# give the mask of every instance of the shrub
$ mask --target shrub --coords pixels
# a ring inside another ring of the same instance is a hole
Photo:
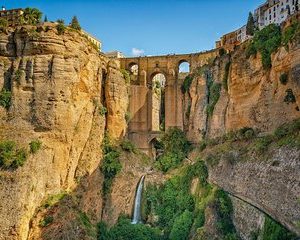
[[[17,69],[14,75],[14,81],[16,81],[19,86],[20,82],[22,75],[22,71],[19,69]]]
[[[255,137],[255,131],[253,129],[248,127],[245,127],[239,130],[238,131],[238,137],[240,140],[247,139],[247,140],[251,139]]]
[[[125,79],[126,84],[130,84],[131,79],[130,76],[130,72],[125,69],[122,69],[120,70],[122,74],[124,79]]]
[[[34,140],[29,143],[30,148],[30,152],[33,154],[37,153],[40,149],[42,145],[42,142],[39,140]]]
[[[129,122],[131,119],[131,113],[130,112],[126,112],[125,115],[125,119],[126,123],[130,123]]]
[[[257,53],[255,52],[260,52],[262,56],[262,61],[263,67],[264,69],[268,69],[272,66],[271,61],[271,54],[277,50],[281,43],[281,31],[280,27],[274,24],[270,24],[270,25],[255,33],[252,41],[248,46],[246,50],[246,54],[248,58],[250,56],[252,55]]]
[[[121,171],[122,167],[122,166],[119,159],[120,155],[120,153],[118,149],[114,146],[112,144],[108,136],[106,135],[103,142],[102,147],[104,155],[101,168],[100,169],[104,176],[103,187],[102,186],[104,196],[105,196],[110,193],[111,187],[111,186],[116,175]]]
[[[42,219],[44,220],[41,220],[39,225],[41,226],[39,227],[45,227],[49,225],[53,222],[54,219],[53,216],[47,216]]]
[[[194,77],[193,75],[188,75],[184,80],[182,86],[181,85],[182,93],[184,94],[188,92],[193,81]]]
[[[76,16],[74,16],[71,21],[70,27],[76,30],[79,30],[80,32],[81,28],[81,27],[78,20]]]
[[[135,153],[136,153],[136,148],[134,144],[130,141],[126,139],[124,139],[121,143],[120,145],[123,150],[128,152]]]
[[[213,167],[217,165],[218,165],[218,164],[220,160],[220,156],[219,156],[215,154],[209,154],[206,158],[206,162],[209,166]]]
[[[291,89],[287,89],[286,91],[286,95],[284,101],[284,102],[288,104],[293,103],[294,103],[296,102],[296,98],[293,93],[293,90]]]
[[[282,85],[286,85],[288,81],[288,74],[286,73],[282,73],[280,76],[280,81]]]
[[[0,18],[0,31],[2,31],[3,32],[4,30],[5,32],[8,26],[8,21],[6,19],[2,18]]]
[[[213,114],[214,109],[220,97],[221,90],[221,86],[223,86],[219,83],[212,83],[209,87],[209,103],[207,107],[207,112],[208,116],[212,116]]]
[[[64,20],[60,19],[58,19],[57,22],[58,23],[56,27],[58,34],[61,35],[65,33],[66,27],[64,23]]]
[[[42,13],[39,9],[35,8],[25,8],[23,15],[19,17],[20,24],[24,24],[35,25],[41,22]]]
[[[277,137],[277,139],[279,139],[291,134],[297,134],[300,130],[300,119],[296,119],[290,123],[286,123],[277,128],[274,133],[275,137]]]
[[[157,160],[156,166],[161,170],[166,173],[168,170],[177,166],[185,159],[190,149],[190,144],[187,139],[183,131],[178,128],[174,127],[176,128],[169,128],[162,138],[163,153]]]
[[[105,116],[106,115],[108,111],[106,107],[102,106],[99,107],[99,112],[100,116]]]
[[[190,229],[192,225],[193,221],[193,217],[192,213],[187,210],[186,209],[183,213],[176,218],[172,227],[169,237],[170,240],[187,240],[189,235]]]
[[[3,88],[1,92],[0,93],[0,106],[5,107],[3,108],[9,109],[10,105],[11,105],[11,101],[12,95],[10,91]]]
[[[289,240],[296,239],[296,236],[278,223],[273,220],[269,217],[266,216],[264,226],[262,232],[262,239],[265,240],[280,240],[284,239],[285,240]]]
[[[53,195],[50,195],[43,205],[44,208],[48,208],[53,206],[57,203],[63,199],[67,196],[67,193],[65,192],[61,192],[61,193]]]
[[[284,30],[282,38],[282,43],[284,46],[288,46],[289,43],[295,41],[295,40],[299,40],[300,34],[300,23],[299,21],[295,21],[288,27]]]
[[[220,48],[219,51],[219,56],[222,56],[226,54],[226,50],[224,48]]]
[[[274,141],[272,136],[265,136],[261,138],[258,138],[255,142],[254,146],[254,150],[259,153],[262,153],[266,151],[271,143]]]
[[[206,141],[201,141],[199,145],[199,151],[201,152],[205,150],[207,146],[207,145]]]
[[[4,167],[6,169],[12,168],[15,169],[19,167],[19,166],[23,166],[27,158],[27,151],[23,148],[17,148],[17,146],[15,142],[11,141],[2,141],[4,142],[0,142],[0,167]]]

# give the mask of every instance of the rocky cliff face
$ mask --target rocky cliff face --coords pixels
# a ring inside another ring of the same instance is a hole
[[[78,180],[95,172],[101,160],[101,144],[106,127],[114,138],[124,136],[126,129],[125,115],[127,110],[128,98],[125,81],[119,70],[118,63],[110,61],[95,50],[88,40],[76,32],[69,29],[62,35],[58,35],[55,25],[49,24],[36,27],[21,27],[0,35],[0,88],[5,87],[12,91],[12,100],[11,107],[7,110],[0,106],[0,141],[13,140],[21,147],[27,147],[30,141],[38,139],[42,142],[42,149],[35,154],[30,154],[24,166],[12,171],[1,170],[0,185],[0,239],[26,239],[29,227],[29,222],[37,208],[46,199],[51,195],[73,190],[77,185]],[[107,118],[105,116],[104,106],[108,109]]]
[[[258,53],[257,57],[246,58],[245,49],[245,45],[241,46],[230,55],[226,55],[219,57],[211,64],[207,67],[213,83],[223,85],[220,91],[220,95],[219,99],[215,105],[211,115],[207,115],[207,107],[209,99],[209,90],[207,84],[207,74],[199,74],[195,76],[189,91],[185,96],[185,113],[189,112],[189,117],[185,121],[185,125],[188,126],[188,135],[191,141],[195,142],[199,142],[204,135],[211,138],[223,135],[224,133],[244,127],[251,127],[259,130],[262,132],[270,132],[280,125],[284,123],[300,117],[300,113],[299,109],[300,103],[300,46],[296,44],[287,49],[282,46],[272,57],[272,67],[269,71],[263,69],[261,58]],[[294,95],[296,102],[285,102],[285,98],[289,93]],[[285,73],[288,75],[288,81],[285,85],[280,82],[280,76]],[[226,74],[228,74],[228,81],[227,79],[228,91],[224,86],[224,79]],[[228,63],[229,65],[228,72],[225,70]]]

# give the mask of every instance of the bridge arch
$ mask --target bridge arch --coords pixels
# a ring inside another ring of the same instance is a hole
[[[188,61],[189,60],[183,59],[179,61],[178,64],[178,73],[189,73],[190,71],[190,62]]]

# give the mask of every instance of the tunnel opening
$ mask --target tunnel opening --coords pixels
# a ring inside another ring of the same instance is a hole
[[[164,74],[162,73],[155,73],[152,77],[152,131],[164,131],[165,129],[165,90],[166,78]]]

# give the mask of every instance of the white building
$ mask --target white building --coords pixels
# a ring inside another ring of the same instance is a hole
[[[236,31],[237,37],[237,41],[241,43],[242,43],[252,37],[248,35],[247,34],[247,28],[246,26],[248,25],[245,25],[243,26],[237,30]]]
[[[105,55],[110,58],[124,58],[125,57],[123,53],[119,51],[113,51],[109,52],[106,52]]]
[[[297,0],[268,0],[268,1],[258,7],[255,11],[254,15],[258,28],[261,29],[273,23],[279,25],[286,20],[289,16],[294,14],[299,8],[299,1]]]

